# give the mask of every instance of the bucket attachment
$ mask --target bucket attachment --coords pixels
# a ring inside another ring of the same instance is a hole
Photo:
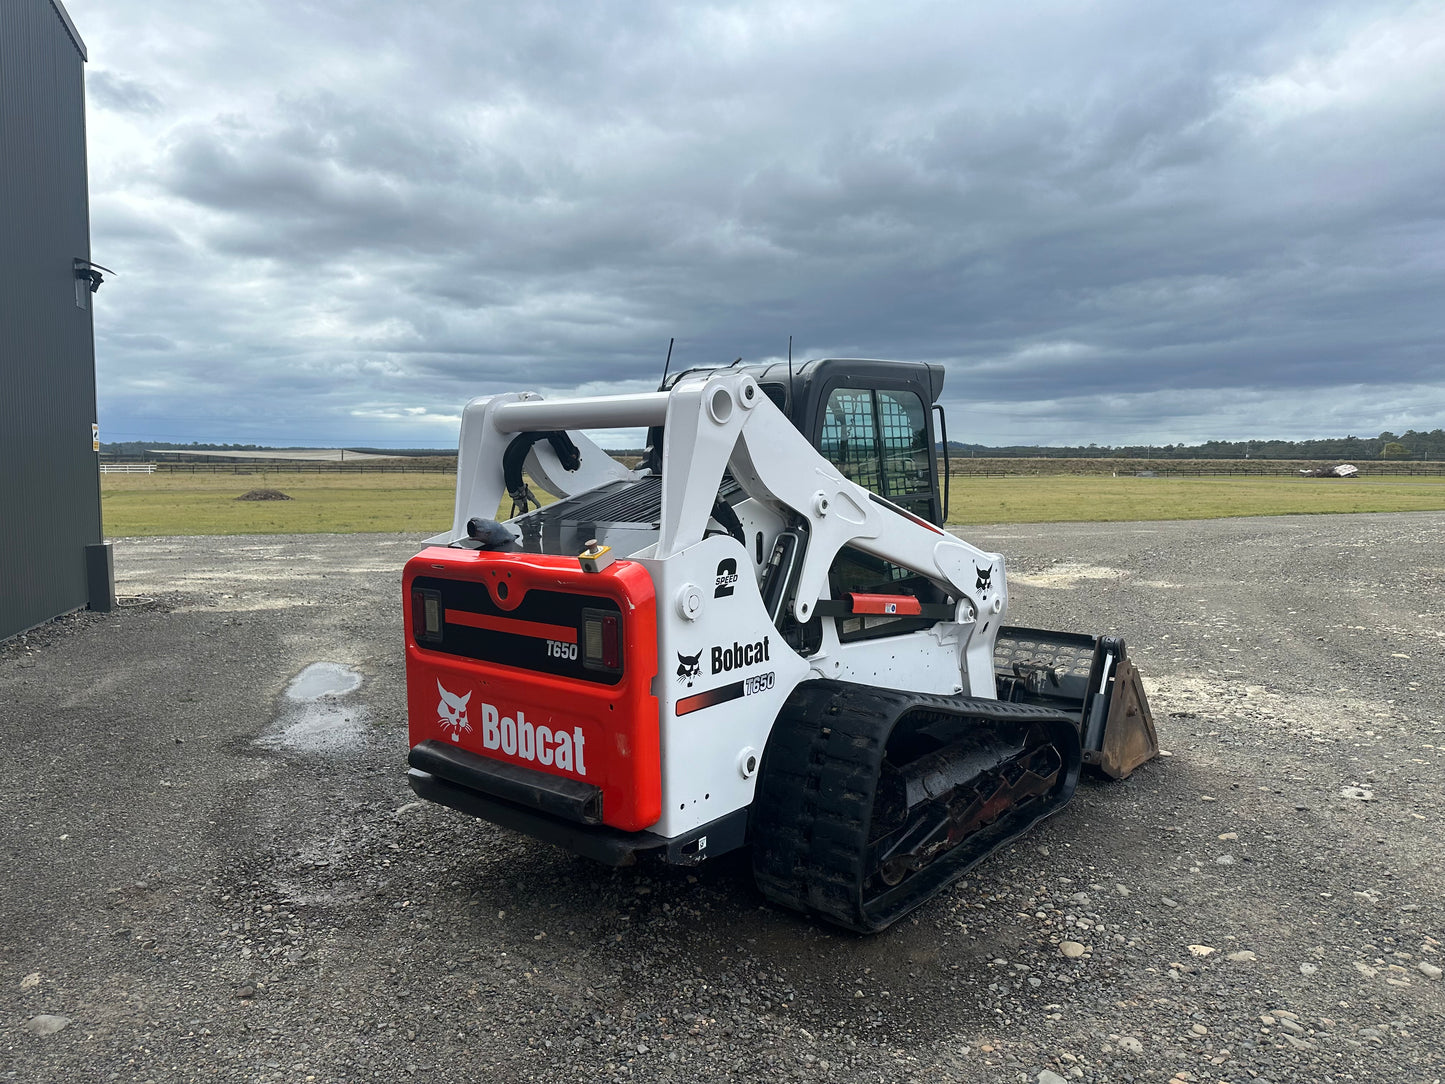
[[[1127,656],[1123,639],[1006,626],[999,631],[995,649],[996,688],[999,699],[1048,707],[1072,716],[1079,726],[1084,764],[1112,778],[1122,779],[1159,752],[1158,740],[1140,676]]]

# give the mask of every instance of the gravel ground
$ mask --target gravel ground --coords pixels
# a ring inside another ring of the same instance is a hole
[[[609,870],[414,799],[406,785],[398,572],[417,541],[393,536],[169,539],[118,542],[115,568],[127,607],[110,616],[78,614],[0,646],[0,1081],[674,1080],[1082,1081],[1438,1081],[1445,1072],[1445,899],[1441,857],[1445,744],[1445,514],[1424,514],[993,528],[966,532],[973,541],[1009,554],[1015,623],[1122,633],[1147,677],[1166,757],[1122,783],[1085,783],[1072,804],[911,918],[874,939],[840,934],[764,904],[736,855],[697,869]],[[314,662],[338,663],[361,679],[354,691],[317,701],[292,700],[287,686]]]

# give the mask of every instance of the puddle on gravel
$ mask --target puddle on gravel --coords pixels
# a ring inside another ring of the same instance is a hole
[[[308,666],[295,677],[287,687],[286,694],[289,699],[303,702],[316,701],[324,697],[340,696],[353,691],[361,685],[361,676],[355,671],[343,665],[329,662],[318,662]]]
[[[286,704],[279,719],[280,729],[257,740],[257,744],[267,748],[329,753],[342,752],[361,746],[365,738],[362,724],[364,705],[348,696],[361,686],[361,675],[350,668],[337,663],[319,662],[308,666],[292,679],[285,691]]]

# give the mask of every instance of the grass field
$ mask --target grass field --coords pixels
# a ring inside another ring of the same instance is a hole
[[[341,474],[276,472],[268,475],[200,474],[102,475],[104,527],[108,536],[396,532],[423,535],[442,531],[451,521],[455,477],[442,474]],[[1163,478],[1049,475],[952,479],[951,524],[1196,519],[1260,515],[1445,510],[1445,478],[1332,480],[1279,477]],[[294,498],[289,501],[243,502],[235,498],[255,488],[277,488]]]
[[[952,478],[949,522],[957,524],[1198,519],[1295,514],[1386,512],[1445,509],[1445,477],[1406,479],[1321,479],[1282,477],[1157,478],[1050,475],[994,478]]]
[[[105,474],[101,476],[104,531],[109,536],[200,535],[389,532],[431,534],[446,529],[451,523],[456,476],[445,474],[345,474],[276,472],[247,475],[170,473],[140,474]],[[294,499],[288,501],[237,501],[244,492],[260,488],[277,488]]]

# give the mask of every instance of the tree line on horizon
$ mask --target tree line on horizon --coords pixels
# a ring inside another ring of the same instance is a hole
[[[268,451],[293,450],[301,446],[194,442],[184,443],[160,441],[126,441],[122,442],[101,442],[101,454],[129,459],[143,459],[151,451]],[[415,457],[436,456],[456,456],[455,448],[383,448],[347,445],[345,451],[383,455]]]
[[[1048,446],[1023,445],[995,446],[949,441],[950,454],[999,458],[1261,459],[1268,460],[1445,460],[1445,428],[1424,432],[1409,430],[1399,435],[1386,431],[1373,438],[1351,436],[1303,441],[1272,440],[1208,441],[1200,444]],[[192,442],[188,443],[127,441],[102,443],[101,450],[104,455],[126,458],[144,458],[149,451],[255,451],[280,450],[281,446]],[[351,451],[400,456],[455,456],[454,449],[357,447],[347,448]],[[614,454],[642,455],[643,449],[613,449]]]
[[[1333,460],[1445,460],[1445,428],[1427,432],[1409,431],[1398,435],[1389,431],[1367,438],[1353,436],[1299,441],[1278,440],[1210,441],[1195,445],[1175,444],[1162,445],[1012,446],[998,447],[949,441],[950,452],[998,458],[1023,458],[1032,457],[1067,458],[1196,459]]]

